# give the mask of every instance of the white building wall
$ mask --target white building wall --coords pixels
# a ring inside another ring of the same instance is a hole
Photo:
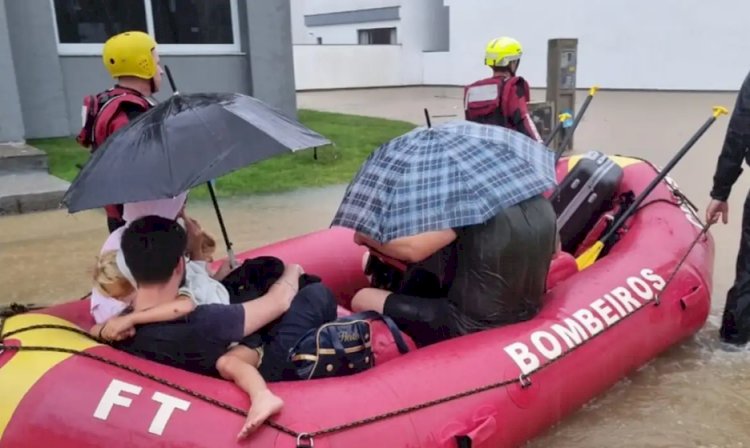
[[[597,84],[604,88],[699,90],[736,90],[750,67],[750,28],[746,25],[750,12],[750,0],[660,0],[656,1],[638,0],[570,0],[563,2],[548,0],[445,0],[450,7],[451,42],[448,54],[430,54],[425,56],[424,79],[425,84],[465,84],[488,74],[488,69],[482,66],[483,49],[488,41],[500,35],[512,35],[522,42],[526,54],[521,65],[521,72],[533,86],[546,87],[547,40],[551,38],[579,38],[578,86]],[[524,20],[504,20],[520,16]]]
[[[292,38],[293,44],[315,44],[318,36],[323,37],[323,44],[357,44],[357,29],[399,26],[399,21],[357,23],[341,25],[306,27],[305,22],[305,16],[310,15],[389,7],[397,7],[404,3],[402,0],[290,0],[292,11]]]
[[[404,85],[408,84],[408,79],[402,71],[404,67],[410,66],[403,59],[402,46],[392,45],[296,45],[294,51],[296,90],[380,87]],[[341,61],[350,61],[345,63]]]
[[[304,3],[305,15],[314,14],[331,13],[336,12],[378,8],[400,6],[412,0],[292,0],[295,1],[300,1]]]
[[[422,59],[424,49],[434,47],[436,40],[426,30],[434,23],[440,23],[440,13],[431,13],[430,8],[438,5],[442,8],[441,0],[411,0],[399,2],[383,0],[336,1],[332,0],[313,1],[305,0],[297,9],[307,11],[303,14],[314,14],[347,11],[352,10],[356,4],[364,5],[364,9],[394,6],[400,6],[398,21],[357,23],[342,25],[305,27],[303,22],[304,33],[314,33],[310,38],[299,36],[295,40],[295,76],[298,90],[382,86],[421,85],[423,81]],[[396,26],[398,45],[346,45],[357,43],[357,29]],[[316,35],[323,37],[323,45],[299,45],[299,43],[314,43]],[[292,0],[299,3],[303,0]]]
[[[383,28],[388,28],[397,27],[397,41],[400,42],[401,38],[399,31],[400,21],[380,21],[378,22],[372,22],[313,27],[307,27],[308,36],[311,43],[317,43],[316,38],[321,36],[323,45],[351,45],[358,44],[358,30],[362,29]]]
[[[488,75],[489,71],[482,63],[484,47],[490,39],[503,35],[514,36],[523,43],[525,54],[519,72],[535,87],[546,87],[547,40],[553,38],[577,38],[579,42],[577,86],[586,87],[596,84],[603,88],[629,89],[702,90],[736,90],[750,68],[750,28],[746,25],[750,12],[750,0],[598,0],[522,0],[292,0],[295,11],[303,10],[303,15],[401,5],[398,32],[401,55],[397,58],[389,52],[387,57],[370,61],[370,78],[373,86],[426,84],[431,85],[463,85]],[[337,55],[327,50],[325,58],[333,64],[317,68],[316,79],[324,77],[321,73],[332,70],[345,72],[361,60],[356,51],[341,49]],[[343,86],[363,83],[353,71],[349,80],[346,73],[336,73]],[[370,26],[366,24],[351,24],[352,32],[346,31],[347,39],[356,39],[356,29]],[[316,82],[298,77],[298,87],[315,88]],[[303,43],[300,27],[295,25],[294,43]],[[443,3],[450,8],[449,26],[445,26]],[[445,46],[446,33],[449,41],[449,52],[434,51]],[[404,64],[398,69],[384,65],[386,61]],[[302,17],[302,31],[332,27],[305,27]],[[312,36],[306,43],[315,43]]]
[[[302,44],[310,44],[315,43],[315,38],[308,35],[308,32],[306,28],[304,19],[306,4],[310,2],[310,0],[290,0],[291,15],[292,43],[293,45]]]

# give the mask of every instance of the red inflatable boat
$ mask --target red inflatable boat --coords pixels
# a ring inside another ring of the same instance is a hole
[[[483,447],[518,446],[565,417],[662,352],[697,332],[709,314],[713,259],[713,239],[700,235],[701,225],[691,210],[680,201],[672,181],[659,184],[609,253],[587,269],[578,273],[573,256],[564,253],[553,261],[544,308],[533,320],[462,337],[400,355],[384,332],[375,331],[376,367],[358,375],[328,379],[271,384],[271,389],[287,403],[281,413],[239,445],[258,447],[314,446],[318,448],[387,447]],[[130,356],[71,331],[30,326],[54,324],[86,329],[92,324],[88,300],[82,300],[9,318],[3,326],[5,350],[0,353],[0,448],[45,447],[231,447],[245,418],[237,413],[250,407],[248,397],[231,383],[185,372]],[[353,244],[351,231],[333,228],[244,253],[243,257],[272,254],[322,276],[345,308],[354,293],[367,283],[361,271],[362,248]],[[657,175],[654,167],[640,160],[615,157],[625,172],[619,191],[639,193]],[[557,173],[561,179],[578,157],[560,160]]]

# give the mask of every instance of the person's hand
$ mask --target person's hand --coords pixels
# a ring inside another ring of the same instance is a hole
[[[135,335],[135,329],[131,319],[127,316],[121,316],[112,318],[105,323],[102,329],[101,334],[102,339],[106,341],[120,341],[131,337]]]
[[[299,279],[302,274],[304,274],[304,269],[298,264],[286,264],[284,270],[280,280],[290,281],[289,282],[295,285],[298,284]]]
[[[296,297],[299,290],[299,280],[304,271],[300,265],[296,264],[285,265],[284,272],[274,284],[277,285],[286,293],[281,293],[281,289],[276,296],[278,300],[283,314],[287,311],[291,305],[292,301]]]
[[[721,217],[723,223],[726,224],[728,223],[728,203],[725,201],[720,201],[712,198],[706,210],[706,219],[707,223],[712,224],[717,223],[720,217]]]
[[[194,219],[187,216],[184,216],[183,218],[185,222],[186,230],[189,238],[193,238],[195,239],[199,238],[202,234],[202,228],[198,222]]]
[[[359,232],[355,232],[354,235],[354,243],[361,246],[366,244],[366,240],[364,236],[362,236]]]

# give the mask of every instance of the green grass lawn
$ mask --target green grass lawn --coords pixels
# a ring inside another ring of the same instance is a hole
[[[302,123],[326,137],[336,144],[318,149],[318,159],[314,161],[312,149],[272,158],[234,172],[217,179],[217,192],[219,196],[230,196],[287,191],[299,188],[320,186],[349,182],[367,156],[381,144],[414,128],[414,124],[383,119],[305,110],[299,110],[299,118]],[[89,156],[87,150],[78,145],[73,138],[30,140],[32,145],[48,153],[51,174],[72,182],[78,171],[76,164],[84,164]],[[191,198],[204,198],[208,196],[207,188],[199,185],[191,194]]]

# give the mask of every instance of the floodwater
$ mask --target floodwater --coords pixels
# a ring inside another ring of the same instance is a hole
[[[717,332],[726,292],[731,285],[738,242],[742,203],[750,185],[748,174],[736,183],[730,201],[730,224],[714,226],[711,231],[716,244],[713,304],[707,324],[695,336],[652,361],[577,412],[527,445],[531,447],[750,447],[750,350],[727,352],[719,349]],[[58,211],[0,218],[0,302],[44,302],[65,301],[83,295],[87,289],[87,273],[106,234],[104,216],[98,212],[85,212],[72,215]],[[736,93],[642,92],[599,91],[576,134],[576,151],[598,149],[607,152],[646,157],[662,167],[707,118],[716,103],[732,109]],[[327,227],[343,193],[343,185],[292,193],[221,201],[227,225],[237,251]],[[299,107],[402,119],[423,124],[423,108],[428,107],[435,123],[461,111],[460,89],[438,87],[303,93],[299,95]],[[711,128],[670,174],[703,213],[707,204],[713,173],[729,117],[723,117]],[[220,233],[212,208],[206,203],[191,203],[188,211],[219,238]],[[535,90],[531,99],[543,100],[543,91]],[[585,97],[585,91],[578,94],[578,108]]]
[[[3,289],[0,304],[14,302],[49,303],[64,302],[85,295],[90,288],[90,273],[101,246],[108,234],[104,214],[98,210],[69,214],[64,210],[0,217],[0,283]],[[238,199],[218,199],[231,242],[236,252],[328,227],[343,195],[345,186],[334,186],[284,194],[264,195]],[[210,201],[188,201],[187,213],[198,220],[217,240],[217,258],[225,256],[226,252],[217,218]]]

